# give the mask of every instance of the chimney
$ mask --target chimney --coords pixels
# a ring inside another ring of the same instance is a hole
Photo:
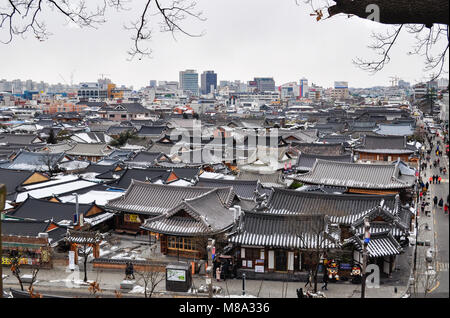
[[[237,217],[238,219],[241,215],[241,207],[239,205],[235,205],[234,208],[236,210],[237,214],[236,218]]]
[[[236,221],[236,214],[237,212],[235,208],[229,208],[229,210],[233,212],[233,221]]]

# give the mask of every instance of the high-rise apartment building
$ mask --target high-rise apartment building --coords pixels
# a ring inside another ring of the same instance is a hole
[[[302,78],[301,80],[300,78],[300,86],[299,91],[300,89],[299,95],[300,97],[307,98],[309,97],[309,91],[308,80],[306,78]]]
[[[348,82],[342,81],[335,81],[334,86],[334,88],[331,93],[331,97],[334,99],[344,99],[349,97],[349,95]]]
[[[201,75],[201,93],[204,94],[208,94],[212,92],[216,89],[217,89],[217,74],[213,71],[204,71]]]
[[[187,70],[183,71],[180,71],[179,76],[180,89],[181,89],[185,92],[189,92],[194,95],[199,95],[198,77],[198,73],[194,70]]]
[[[254,82],[256,82],[256,85],[259,92],[263,92],[268,91],[272,92],[276,90],[275,87],[275,82],[273,78],[266,77],[263,77],[259,78],[254,78]]]

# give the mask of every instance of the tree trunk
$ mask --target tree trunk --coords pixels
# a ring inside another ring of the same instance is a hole
[[[87,248],[85,245],[84,252],[85,250],[84,255],[84,282],[87,282],[87,265],[88,253],[86,253],[86,248]]]
[[[375,5],[379,7],[380,21],[375,21],[385,24],[422,24],[429,26],[436,24],[449,24],[449,0],[356,0],[333,0],[337,3],[327,9],[330,16],[342,13],[346,14],[355,15],[366,20],[373,11],[367,8],[371,5]]]
[[[16,275],[16,276],[18,280],[20,285],[21,291],[24,291],[23,284],[19,275]]]

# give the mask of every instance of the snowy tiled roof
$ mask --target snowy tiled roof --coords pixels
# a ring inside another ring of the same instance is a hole
[[[293,178],[298,181],[309,184],[318,184],[332,186],[340,186],[352,188],[369,189],[400,189],[409,188],[414,185],[414,180],[402,178],[399,172],[398,161],[395,165],[375,164],[369,164],[347,163],[317,159],[311,171],[304,174],[298,174]]]

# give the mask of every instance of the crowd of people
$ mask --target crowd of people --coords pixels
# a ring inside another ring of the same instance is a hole
[[[424,212],[427,204],[423,199],[424,195],[428,192],[432,184],[441,184],[443,175],[446,175],[448,169],[444,166],[441,166],[441,158],[443,154],[442,149],[442,144],[439,138],[439,133],[433,134],[429,133],[427,136],[427,140],[429,145],[428,149],[420,154],[421,162],[420,169],[421,167],[422,174],[418,181],[420,189],[419,196],[421,203],[422,212]],[[448,214],[449,206],[449,196],[448,194],[445,203],[443,197],[439,198],[435,195],[433,199],[433,206],[443,210],[445,214]],[[428,166],[432,174],[426,180],[426,170]],[[432,160],[432,153],[436,154],[436,159]],[[439,173],[433,172],[433,168],[440,171]],[[445,136],[444,140],[444,144],[448,143]],[[446,147],[446,154],[448,157],[448,147]]]

